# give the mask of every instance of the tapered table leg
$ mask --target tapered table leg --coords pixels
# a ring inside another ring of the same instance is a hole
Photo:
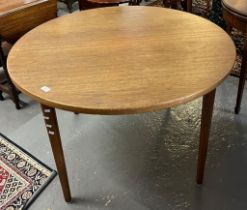
[[[208,143],[211,122],[213,110],[215,94],[216,90],[215,88],[214,90],[205,95],[203,98],[202,112],[201,119],[200,141],[199,148],[198,160],[197,171],[197,184],[202,184],[203,180],[204,171],[207,153]]]
[[[243,53],[241,67],[239,82],[238,88],[237,99],[235,108],[235,112],[237,115],[240,111],[241,104],[243,92],[244,90],[245,83],[247,72],[247,41],[247,37],[245,37],[245,40]],[[247,28],[245,34],[247,35]]]
[[[60,135],[55,109],[44,105],[41,105],[42,110],[47,130],[49,138],[53,153],[57,168],[64,195],[65,201],[70,202],[71,200],[71,195],[70,190],[67,173],[65,162],[62,145]]]

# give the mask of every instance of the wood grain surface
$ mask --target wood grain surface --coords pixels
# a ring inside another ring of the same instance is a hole
[[[37,26],[47,21],[56,17],[57,11],[57,0],[0,0],[0,35],[4,37],[7,40],[13,42],[15,41],[27,32]]]
[[[4,14],[14,11],[12,10],[17,10],[22,8],[25,7],[29,6],[31,4],[38,2],[43,2],[48,0],[0,0],[0,15],[6,15]]]
[[[227,7],[240,15],[247,16],[247,1],[245,0],[222,0],[223,4],[225,4],[226,7],[227,5]]]
[[[175,106],[192,100],[209,92],[219,85],[229,73],[234,63],[236,54],[234,45],[231,39],[223,30],[207,20],[185,12],[161,8],[136,6],[126,7],[124,6],[89,10],[68,15],[55,19],[36,28],[22,37],[12,49],[8,59],[8,67],[11,78],[17,87],[26,94],[39,102],[48,106],[77,112],[97,114],[126,114],[156,110]],[[41,89],[45,86],[49,88],[48,93]]]

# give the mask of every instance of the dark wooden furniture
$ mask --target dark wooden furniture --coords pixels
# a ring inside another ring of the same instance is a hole
[[[179,1],[180,2],[182,3],[182,1],[180,0],[163,0],[163,4],[166,8],[170,8],[177,9],[177,5]]]
[[[223,16],[229,27],[228,28],[229,30],[233,27],[243,32],[245,36],[245,39],[243,53],[242,59],[240,76],[239,81],[237,97],[235,109],[235,113],[238,114],[240,111],[242,98],[247,72],[247,38],[246,40],[247,32],[247,1],[245,0],[224,0],[222,1],[223,11]]]
[[[1,1],[0,6],[0,33],[3,38],[4,39],[9,41],[14,42],[21,37],[21,36],[35,27],[57,16],[57,0],[31,0],[27,1],[23,0],[12,0],[10,1]]]
[[[2,92],[8,93],[13,100],[17,109],[21,108],[20,107],[17,91],[11,81],[9,77],[6,65],[6,57],[7,55],[3,53],[2,42],[7,41],[12,44],[23,35],[30,30],[44,22],[56,17],[57,13],[57,4],[56,0],[31,0],[27,1],[23,0],[9,0],[7,1],[0,1],[0,38],[1,36],[0,45],[0,63],[4,70],[5,76],[5,81],[1,81],[0,86],[0,100],[3,99]]]
[[[95,8],[106,7],[119,6],[119,4],[125,3],[129,3],[129,5],[139,5],[140,1],[141,0],[78,0],[79,4],[79,9],[82,10],[90,9]]]
[[[18,94],[18,92],[15,87],[10,78],[7,70],[6,61],[7,57],[4,52],[3,47],[2,48],[3,44],[2,38],[0,35],[0,63],[3,69],[3,75],[1,75],[2,77],[0,81],[0,100],[3,101],[4,99],[3,95],[2,94],[3,92],[8,94],[13,101],[15,105],[16,109],[20,109],[21,108],[19,99]]]
[[[182,6],[185,11],[192,12],[192,0],[163,0],[163,4],[166,8],[170,8],[177,9],[178,3],[181,3]]]
[[[58,1],[62,2],[67,5],[67,7],[70,13],[72,12],[72,5],[79,0],[60,0]]]
[[[8,60],[9,73],[15,85],[24,93],[41,103],[48,134],[56,163],[66,202],[71,200],[69,185],[56,115],[55,108],[58,108],[78,113],[103,114],[108,115],[137,113],[158,110],[176,106],[190,101],[203,95],[202,118],[200,140],[200,147],[198,161],[197,184],[202,183],[207,151],[207,147],[215,93],[215,88],[225,79],[232,69],[236,56],[236,49],[230,37],[222,30],[214,24],[207,20],[181,11],[152,7],[133,6],[129,7],[124,6],[89,10],[58,18],[35,29],[30,32],[17,42],[11,51]],[[49,38],[49,50],[43,47],[47,42]],[[69,54],[72,59],[67,59]]]

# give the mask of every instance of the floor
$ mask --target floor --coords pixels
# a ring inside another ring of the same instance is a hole
[[[247,123],[247,95],[245,90],[241,113],[237,116],[233,113],[236,95],[238,79],[230,77],[218,88],[216,98],[215,107],[210,138],[208,156],[205,174],[204,185],[198,186],[195,182],[201,107],[201,98],[184,105],[162,111],[143,114],[123,116],[108,116],[77,114],[58,110],[58,116],[73,198],[73,202],[69,204],[64,201],[58,177],[54,180],[38,198],[30,208],[32,210],[121,210],[201,210],[242,210],[247,209]],[[0,103],[0,131],[30,152],[45,163],[54,168],[55,166],[39,105],[27,97],[21,95],[22,100],[27,104],[22,110],[16,111],[11,101],[7,99]]]
[[[124,116],[106,116],[81,114],[77,116],[73,113],[58,110],[58,116],[70,180],[72,195],[74,199],[72,203],[68,204],[64,202],[58,176],[39,197],[30,208],[37,210],[66,210],[83,209],[94,210],[98,209],[145,210],[150,209],[165,210],[242,210],[247,209],[246,195],[247,191],[247,103],[245,93],[241,112],[238,116],[233,113],[237,83],[237,78],[230,77],[217,89],[215,108],[212,125],[204,184],[200,186],[195,185],[196,163],[200,120],[201,98],[190,103],[167,110],[144,114]],[[7,99],[0,103],[0,123],[1,127],[0,131],[9,137],[51,167],[55,168],[54,162],[39,106],[39,105],[22,95],[22,100],[28,103],[22,110],[16,111],[11,101]]]

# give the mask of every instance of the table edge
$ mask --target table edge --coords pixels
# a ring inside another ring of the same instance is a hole
[[[64,104],[49,101],[34,95],[22,88],[13,80],[12,81],[17,88],[19,90],[23,93],[31,98],[35,101],[39,103],[47,106],[53,108],[69,111],[77,113],[91,114],[106,115],[121,115],[136,114],[141,113],[158,111],[169,108],[175,107],[179,105],[185,104],[205,95],[215,89],[228,77],[230,73],[232,68],[231,68],[227,74],[219,80],[212,86],[211,87],[201,91],[193,94],[185,98],[186,97],[176,99],[171,101],[164,104],[160,104],[144,107],[120,109],[106,109],[98,108],[100,109],[94,108],[85,108],[81,107],[71,106]],[[233,68],[234,64],[234,62],[232,66]]]
[[[235,9],[226,3],[225,4],[224,0],[222,0],[222,2],[221,3],[224,8],[228,11],[241,18],[246,19],[247,19],[247,14],[244,14],[238,10]]]

